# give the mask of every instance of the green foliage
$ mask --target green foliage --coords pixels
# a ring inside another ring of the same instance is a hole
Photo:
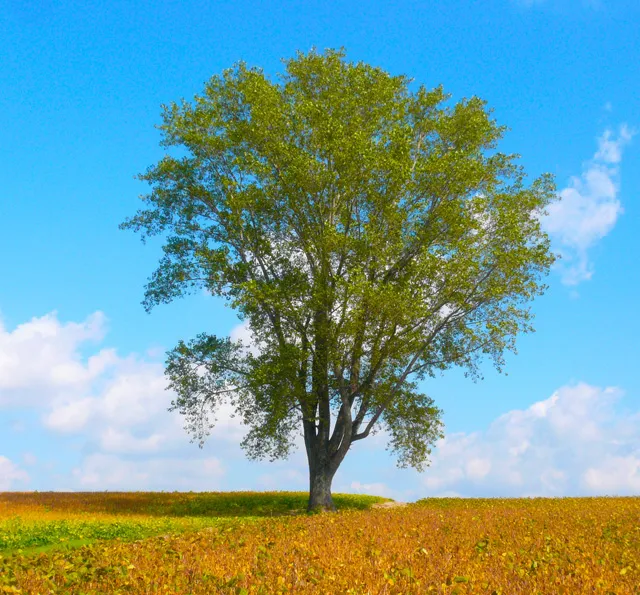
[[[255,517],[278,516],[287,514],[304,512],[307,502],[308,494],[301,492],[271,492],[267,493],[245,492],[181,494],[170,503],[158,504],[151,509],[152,514],[158,515],[198,517],[198,516],[221,517],[241,517],[248,516]],[[387,501],[390,499],[376,496],[347,494],[334,494],[333,498],[337,508],[341,510],[365,510],[375,503]]]
[[[409,80],[363,63],[347,62],[344,51],[313,52],[284,61],[285,71],[276,82],[242,62],[211,79],[196,99],[163,106],[163,147],[182,149],[179,157],[169,153],[140,177],[153,188],[143,199],[148,206],[120,226],[149,236],[167,233],[163,259],[147,285],[144,303],[147,310],[201,287],[228,300],[249,323],[260,353],[246,353],[239,344],[204,333],[187,344],[181,341],[168,357],[167,376],[178,397],[171,405],[187,418],[187,429],[201,445],[212,426],[206,414],[228,399],[250,430],[242,445],[250,458],[285,458],[302,423],[311,468],[334,473],[352,443],[386,425],[401,464],[423,469],[432,445],[441,435],[441,411],[409,381],[459,365],[477,379],[479,358],[488,354],[500,372],[505,348],[514,351],[516,334],[533,330],[527,302],[547,288],[538,281],[556,260],[538,221],[556,195],[552,176],[544,175],[525,186],[525,174],[516,157],[495,150],[506,129],[496,123],[484,101],[474,96],[452,105],[441,87],[411,89]],[[331,410],[337,415],[330,438]]]
[[[439,419],[442,411],[433,405],[433,400],[426,395],[415,392],[416,383],[408,383],[400,390],[397,398],[388,405],[385,411],[385,420],[390,430],[391,436],[391,449],[399,451],[398,466],[404,468],[410,466],[422,473],[425,469],[425,463],[430,453],[430,445],[443,435],[440,431],[442,424]]]
[[[96,494],[92,499],[83,494],[62,494],[51,492],[31,496],[33,503],[46,508],[40,518],[22,518],[19,514],[0,521],[0,554],[6,555],[17,550],[27,553],[39,553],[66,547],[78,547],[100,540],[114,540],[131,541],[158,535],[198,531],[208,527],[230,527],[237,518],[252,522],[271,517],[305,513],[308,495],[303,492],[279,492],[163,493],[132,493],[123,501],[122,494]],[[335,494],[333,498],[338,510],[367,510],[373,503],[388,501],[387,498],[365,495]],[[66,510],[76,515],[69,518],[47,519],[47,514],[53,509],[58,513]],[[63,497],[72,497],[68,507],[64,505]],[[114,514],[118,517],[105,518],[104,514]],[[90,513],[99,513],[99,517],[93,518]],[[0,494],[0,503],[5,499]]]
[[[122,520],[87,520],[69,519],[50,521],[23,522],[19,518],[0,522],[0,552],[28,548],[38,552],[38,546],[48,546],[54,544],[62,545],[74,542],[76,546],[96,540],[109,540],[118,538],[127,541],[165,533],[178,533],[189,530],[198,530],[218,522],[218,519],[173,519],[169,518],[159,519]]]

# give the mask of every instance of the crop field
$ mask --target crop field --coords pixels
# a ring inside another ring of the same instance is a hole
[[[486,499],[425,499],[401,508],[371,508],[386,498],[335,494],[336,514],[306,515],[306,492],[146,493],[0,493],[0,592],[30,595],[57,593],[80,594],[278,594],[282,593],[355,594],[563,594],[600,593],[604,595],[640,594],[640,498]]]

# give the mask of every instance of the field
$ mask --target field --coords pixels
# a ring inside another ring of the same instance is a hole
[[[335,494],[336,514],[306,515],[306,492],[168,493],[0,493],[0,593],[42,594],[208,594],[221,593],[239,595],[293,593],[344,594],[468,594],[640,594],[640,498],[488,499],[425,499],[401,508],[370,508],[386,498]]]

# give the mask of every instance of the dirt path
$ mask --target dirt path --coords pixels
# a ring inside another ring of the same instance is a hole
[[[407,506],[407,502],[399,502],[394,501],[390,502],[376,503],[372,505],[372,508],[390,508]]]

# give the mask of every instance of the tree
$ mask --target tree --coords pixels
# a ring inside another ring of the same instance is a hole
[[[331,495],[332,478],[352,445],[385,426],[400,467],[424,470],[432,444],[442,435],[441,412],[431,398],[417,390],[417,381],[457,364],[477,381],[479,357],[489,355],[500,373],[505,348],[515,352],[515,335],[533,330],[525,303],[546,289],[538,280],[556,260],[538,220],[556,194],[552,176],[544,174],[525,188],[523,168],[515,163],[518,156],[493,151],[506,130],[492,119],[484,101],[474,97],[451,106],[442,88],[410,90],[411,81],[363,63],[348,63],[344,50],[312,51],[284,61],[285,71],[275,83],[260,70],[241,63],[212,78],[195,101],[163,105],[162,146],[182,148],[182,156],[167,155],[140,177],[153,188],[143,199],[150,206],[119,226],[142,232],[142,239],[168,231],[163,257],[146,287],[144,304],[146,311],[201,287],[232,302],[258,342],[258,353],[248,352],[242,343],[204,333],[168,352],[166,374],[177,397],[169,411],[178,409],[201,448],[213,425],[206,413],[228,400],[250,428],[241,445],[251,459],[288,457],[294,434],[302,425],[310,475],[309,510],[335,510]]]

